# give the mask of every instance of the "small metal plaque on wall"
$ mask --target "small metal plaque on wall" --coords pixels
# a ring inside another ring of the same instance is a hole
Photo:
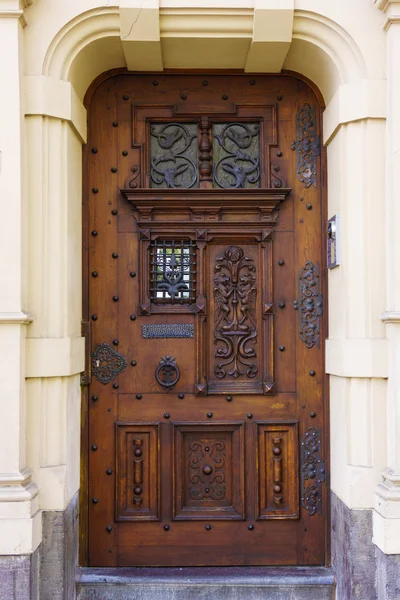
[[[148,324],[146,325],[142,325],[142,337],[146,339],[153,338],[157,339],[180,338],[194,338],[194,324]]]
[[[340,245],[339,216],[335,215],[330,219],[328,220],[327,229],[327,267],[331,269],[340,265]]]

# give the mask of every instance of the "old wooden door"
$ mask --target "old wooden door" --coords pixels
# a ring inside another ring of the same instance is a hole
[[[84,232],[84,306],[89,357],[83,383],[88,385],[86,423],[83,440],[87,458],[87,504],[88,564],[94,566],[175,565],[265,565],[324,564],[328,494],[325,487],[326,435],[324,416],[323,310],[322,275],[323,177],[320,140],[320,105],[312,90],[304,82],[289,76],[204,75],[194,74],[138,75],[120,74],[101,81],[88,97],[89,141],[85,153]]]

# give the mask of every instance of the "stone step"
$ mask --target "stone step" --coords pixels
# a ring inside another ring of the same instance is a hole
[[[262,600],[333,600],[335,596],[335,579],[331,568],[317,567],[199,567],[195,568],[83,568],[77,572],[77,600]]]

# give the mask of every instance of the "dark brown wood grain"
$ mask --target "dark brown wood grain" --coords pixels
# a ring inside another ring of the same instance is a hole
[[[321,484],[321,513],[311,514],[302,497],[302,439],[309,426],[322,431],[322,457],[327,461],[327,424],[323,342],[326,336],[326,318],[321,314],[319,343],[307,348],[299,333],[299,314],[293,303],[300,300],[298,276],[309,260],[319,268],[321,293],[325,293],[325,268],[322,236],[325,214],[323,153],[316,158],[316,183],[308,187],[298,178],[296,157],[297,113],[306,103],[315,108],[319,136],[321,104],[310,86],[295,77],[234,74],[117,74],[100,80],[88,95],[89,139],[84,158],[84,257],[83,318],[91,323],[91,353],[106,345],[127,361],[122,370],[113,365],[107,384],[87,368],[85,384],[91,381],[84,396],[81,545],[88,544],[87,564],[94,566],[139,566],[324,564],[326,560],[328,500],[327,485]],[[260,189],[221,189],[213,187],[212,162],[212,124],[235,122],[260,124]],[[151,189],[150,129],[152,124],[197,123],[199,151],[199,187],[188,189]],[[178,304],[151,300],[150,260],[152,244],[162,240],[184,240],[195,244],[194,301]],[[193,337],[148,339],[142,335],[142,325],[193,326]],[[237,368],[220,366],[227,337],[239,340],[254,326]],[[218,268],[231,248],[240,249],[254,269],[242,268],[236,289],[231,267]],[[161,360],[173,356],[179,369],[179,381],[169,389],[155,376]],[[236,309],[235,325],[227,323]]]

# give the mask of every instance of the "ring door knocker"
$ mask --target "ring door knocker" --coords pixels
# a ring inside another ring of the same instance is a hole
[[[176,362],[175,358],[168,355],[161,358],[160,362],[155,372],[155,377],[160,386],[165,389],[169,389],[173,387],[179,380],[180,376],[180,372]]]

